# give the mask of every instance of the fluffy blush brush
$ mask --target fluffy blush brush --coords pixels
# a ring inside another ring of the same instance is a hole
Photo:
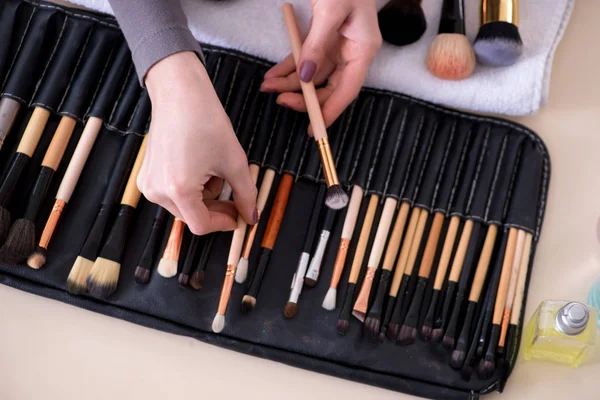
[[[383,39],[389,43],[398,46],[403,46],[411,44],[419,40],[426,30],[427,24],[421,5],[421,0],[390,0],[378,13],[378,18],[379,26]]]
[[[482,64],[492,66],[508,66],[514,64],[522,54],[523,44],[518,27],[518,0],[483,0],[481,13],[482,23],[477,36],[474,42],[474,50],[478,61]]]
[[[465,35],[464,12],[464,5],[463,0],[444,0],[442,10],[438,34],[430,46],[426,61],[426,65],[430,72],[440,79],[449,80],[459,80],[467,78],[472,75],[476,64],[476,58],[471,44]]]

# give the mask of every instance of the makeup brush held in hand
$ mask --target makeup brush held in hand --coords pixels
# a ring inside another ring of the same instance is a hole
[[[315,140],[317,144],[321,157],[324,176],[328,187],[328,191],[325,202],[328,207],[335,209],[341,209],[347,206],[349,200],[348,196],[342,188],[339,182],[332,152],[329,144],[327,132],[314,84],[312,81],[307,83],[300,80],[302,90]],[[299,61],[302,44],[299,30],[297,25],[295,13],[293,7],[290,3],[285,3],[282,8],[285,22],[288,32],[293,55],[296,65]]]
[[[383,39],[389,43],[398,46],[403,46],[411,44],[419,40],[426,30],[427,24],[421,5],[421,0],[390,0],[378,13],[378,18],[379,26]]]
[[[482,23],[473,46],[478,61],[482,64],[492,66],[508,66],[514,64],[521,55],[523,50],[523,44],[518,27],[518,0],[482,0]]]
[[[426,60],[426,66],[437,78],[448,80],[459,80],[467,78],[473,73],[476,63],[475,53],[468,39],[465,35],[464,12],[464,7],[463,0],[444,0],[438,34],[431,45]]]

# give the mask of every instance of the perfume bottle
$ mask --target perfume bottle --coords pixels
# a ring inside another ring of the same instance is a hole
[[[589,293],[588,302],[589,305],[596,308],[596,309],[600,310],[600,277],[594,284],[591,289]],[[600,314],[597,321],[599,329],[600,327]]]
[[[577,302],[553,301],[543,301],[525,328],[523,341],[524,355],[525,360],[536,360],[556,362],[576,367],[586,360],[595,348],[597,327],[596,322],[599,314],[596,309]]]

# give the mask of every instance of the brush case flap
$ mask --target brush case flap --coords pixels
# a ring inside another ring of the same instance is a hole
[[[340,337],[335,330],[339,310],[330,313],[321,307],[335,259],[345,212],[339,211],[323,262],[320,281],[314,289],[304,289],[296,318],[286,321],[282,313],[296,266],[319,187],[324,181],[316,142],[307,135],[308,117],[277,105],[277,95],[258,91],[264,74],[272,64],[245,54],[212,46],[204,46],[207,70],[251,164],[293,175],[295,181],[273,254],[254,309],[248,317],[241,314],[239,305],[247,287],[235,283],[226,317],[227,325],[220,335],[210,331],[221,290],[231,233],[217,233],[208,261],[203,290],[183,289],[154,272],[147,286],[134,283],[134,273],[157,210],[147,201],[140,202],[125,250],[117,291],[107,300],[66,294],[65,280],[92,224],[122,147],[138,147],[150,121],[151,103],[136,76],[125,41],[112,18],[27,0],[6,0],[0,7],[0,69],[1,95],[22,101],[23,107],[0,153],[0,168],[5,171],[35,105],[53,111],[35,154],[9,206],[14,218],[21,216],[43,156],[62,115],[80,121],[56,174],[36,227],[38,234],[42,231],[57,189],[88,117],[102,118],[104,124],[50,246],[47,265],[37,271],[24,266],[0,266],[1,283],[157,329],[198,338],[206,342],[328,374],[430,398],[470,399],[504,387],[516,358],[520,328],[508,351],[507,363],[485,381],[472,374],[468,380],[448,365],[449,354],[438,345],[418,340],[415,344],[402,347],[390,342],[377,343],[365,337],[357,321],[351,320],[349,333]],[[388,198],[446,216],[444,232],[451,216],[499,226],[497,248],[512,226],[533,234],[532,263],[543,220],[549,182],[550,161],[546,148],[535,132],[511,122],[453,111],[393,92],[365,89],[329,130],[331,147],[341,184],[348,189],[357,184],[366,192],[348,258],[352,258],[370,195],[377,195],[380,204]],[[344,296],[350,265],[346,266],[338,292],[338,308]],[[250,259],[250,274],[256,264],[260,240],[256,240]],[[279,179],[277,175],[264,215],[269,214]],[[432,292],[429,282],[422,309],[426,309]],[[262,218],[256,238],[263,236],[267,218]],[[167,226],[156,254],[160,254],[166,243]],[[187,232],[181,252],[185,256],[190,236]],[[376,218],[370,238],[372,244],[378,222]],[[431,226],[430,216],[424,238]],[[492,266],[500,261],[495,254]],[[416,266],[420,263],[422,244]]]

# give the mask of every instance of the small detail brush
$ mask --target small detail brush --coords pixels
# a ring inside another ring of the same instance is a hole
[[[430,46],[426,61],[426,65],[430,72],[440,79],[451,80],[459,80],[467,78],[472,75],[476,65],[476,58],[471,44],[465,35],[464,12],[464,7],[463,0],[444,0],[442,7],[441,17],[438,34]]]
[[[178,282],[181,287],[187,287],[190,276],[190,273],[195,260],[195,256],[200,242],[200,236],[193,235],[189,245],[182,270],[178,276]]]
[[[163,232],[164,225],[167,213],[166,209],[160,206],[156,206],[156,212],[149,236],[146,241],[142,255],[139,261],[134,274],[135,280],[138,284],[146,284],[149,282],[154,256],[160,237]]]
[[[0,100],[0,150],[4,142],[4,141],[10,132],[15,119],[21,107],[21,105],[18,101],[8,97],[2,97]]]
[[[378,13],[378,21],[383,40],[391,44],[398,46],[403,46],[411,44],[419,40],[426,30],[427,24],[423,10],[421,6],[421,0],[390,0]]]
[[[343,272],[351,239],[354,232],[363,196],[363,191],[358,185],[353,186],[349,204],[346,214],[336,258],[334,263],[334,267],[328,291],[322,303],[323,308],[330,311],[336,309],[337,292],[337,288]]]
[[[178,264],[185,226],[185,222],[175,217],[174,219],[166,246],[157,268],[157,272],[163,277],[168,278],[174,277],[177,273]]]
[[[315,140],[317,144],[321,157],[323,172],[328,187],[328,191],[325,203],[329,207],[335,209],[341,209],[347,206],[349,200],[348,196],[342,188],[339,182],[335,165],[328,139],[327,132],[314,83],[300,81],[302,90]],[[302,43],[293,6],[289,3],[285,3],[282,7],[283,14],[289,37],[293,56],[296,64],[298,65],[301,51]]]
[[[284,316],[288,319],[294,318],[298,310],[298,300],[300,296],[307,268],[309,262],[310,254],[317,231],[317,226],[321,209],[326,192],[326,186],[320,185],[312,210],[308,227],[305,234],[303,250],[299,259],[297,268],[292,280],[290,296],[284,310]]]
[[[522,54],[523,48],[523,44],[518,27],[518,0],[482,0],[482,5],[481,16],[482,24],[475,39],[473,47],[477,56],[477,60],[482,64],[492,66],[508,66],[514,64]]]
[[[137,186],[137,179],[144,159],[146,146],[147,136],[145,136],[139,151],[125,189],[121,202],[121,207],[105,244],[89,272],[86,282],[87,291],[92,295],[101,298],[107,298],[114,293],[117,287],[120,271],[122,258],[128,236],[129,227],[131,226],[134,215],[141,196],[141,193]]]
[[[330,237],[337,211],[333,209],[328,208],[325,213],[324,221],[316,248],[312,257],[306,274],[304,278],[304,284],[308,287],[312,288],[316,286],[320,274],[320,270],[327,246]]]

